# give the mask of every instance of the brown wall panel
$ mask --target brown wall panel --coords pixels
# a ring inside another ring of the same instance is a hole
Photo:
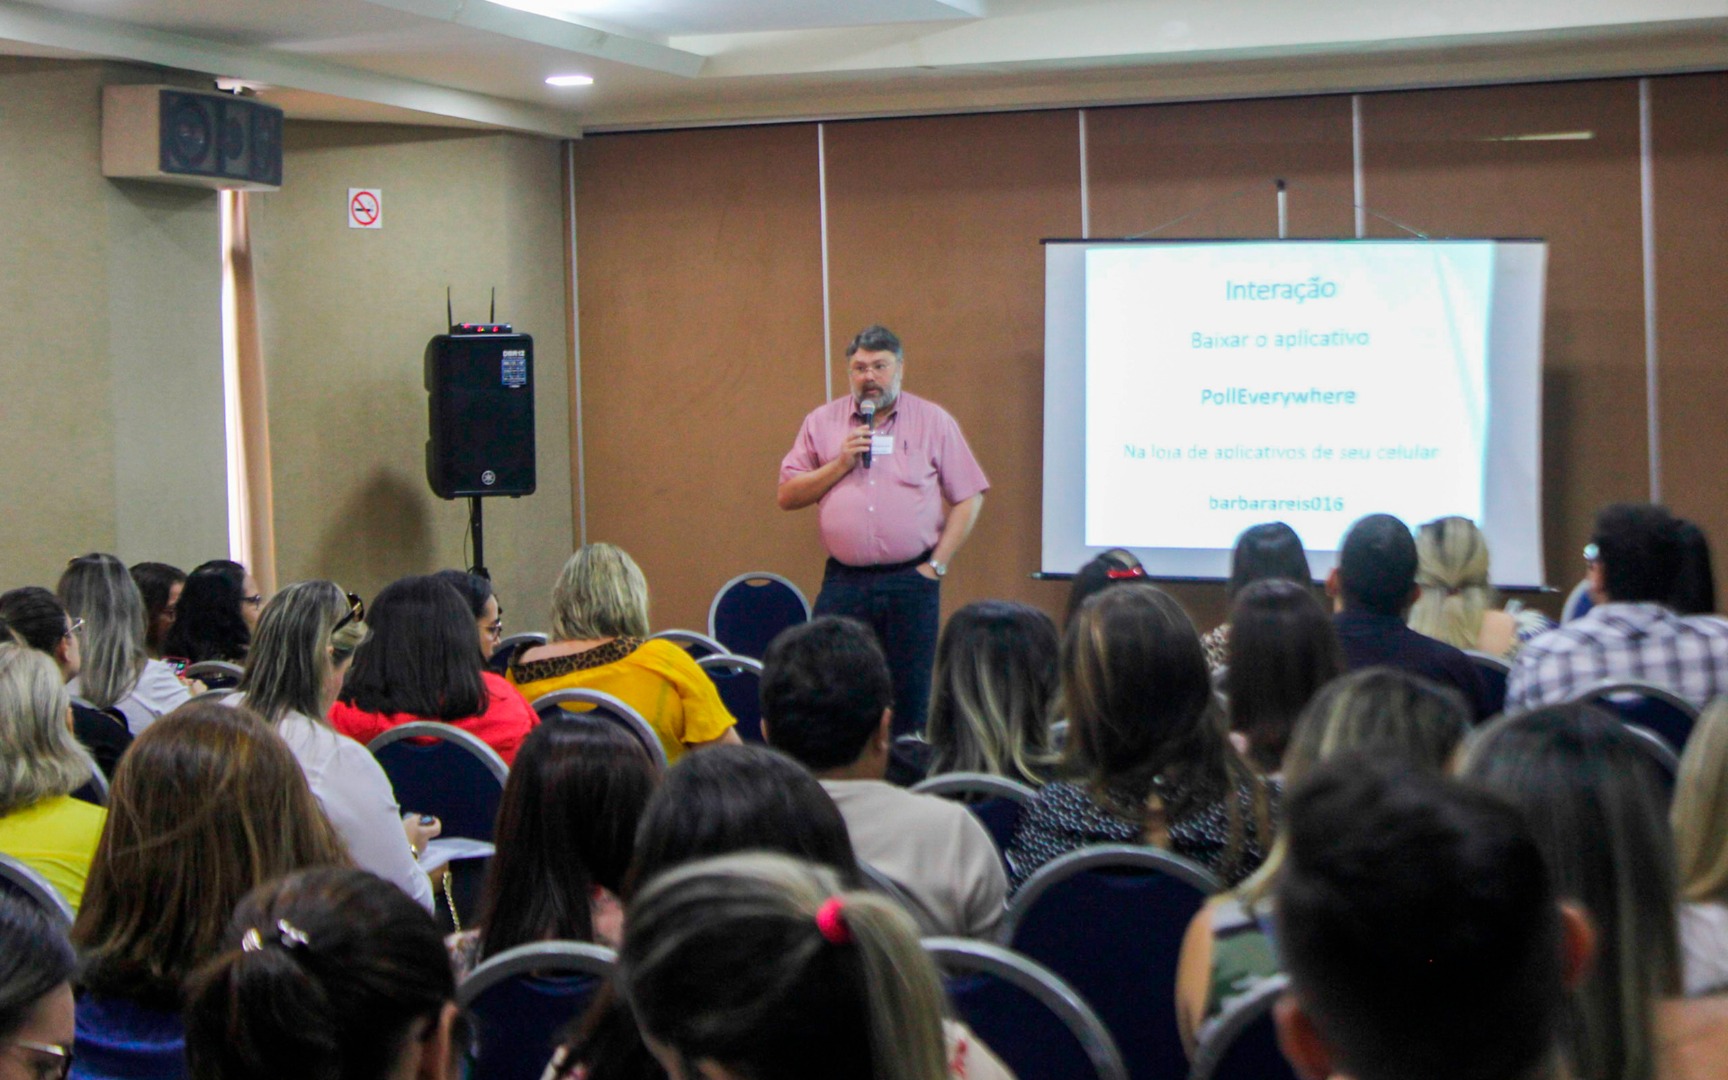
[[[1131,236],[1154,230],[1162,238],[1277,237],[1276,178],[1288,181],[1288,233],[1295,238],[1332,238],[1353,236],[1351,100],[1346,95],[1089,110],[1087,116],[1091,230],[1092,237]]]
[[[1723,317],[1727,271],[1722,246],[1728,226],[1728,75],[1719,74],[1652,80],[1659,339],[1658,394],[1663,499],[1678,513],[1696,521],[1720,544],[1728,535],[1728,499],[1724,499],[1724,457],[1728,447],[1728,329]]]
[[[955,415],[992,483],[979,524],[945,589],[945,610],[986,597],[1020,599],[1059,613],[1067,586],[1029,580],[1039,563],[1042,479],[1043,237],[1076,235],[1080,224],[1078,129],[1075,113],[1064,111],[836,124],[827,126],[828,196],[835,393],[845,387],[844,346],[854,332],[875,321],[898,331],[906,347],[905,389],[936,401]],[[800,527],[815,534],[814,514],[806,511]]]
[[[1338,237],[1354,235],[1351,106],[1347,96],[1100,109],[1087,112],[1088,172],[1092,237],[1130,236],[1157,229],[1155,236],[1167,238],[1268,238],[1277,236],[1276,178],[1288,180],[1288,230],[1291,237]],[[1203,631],[1225,620],[1227,607],[1222,584],[1184,584],[1170,586]]]
[[[651,585],[655,626],[705,628],[708,604],[718,585],[742,570],[785,572],[813,597],[822,562],[813,519],[780,512],[774,502],[778,466],[806,412],[824,398],[817,140],[814,126],[800,125],[590,138],[576,146],[582,407],[589,540],[619,543],[641,563]]]
[[[1544,368],[1543,511],[1548,581],[1564,591],[1583,574],[1579,554],[1597,509],[1610,501],[1648,498],[1640,215],[1638,88],[1633,80],[1376,94],[1364,98],[1365,202],[1370,208],[1437,237],[1544,237],[1550,244]],[[1370,217],[1370,236],[1408,235],[1383,220]],[[1588,132],[1590,137],[1530,140],[1528,136]]]

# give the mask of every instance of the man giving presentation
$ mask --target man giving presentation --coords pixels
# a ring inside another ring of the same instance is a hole
[[[820,536],[829,555],[815,614],[850,616],[872,626],[887,656],[894,685],[894,732],[903,734],[923,728],[940,620],[940,581],[977,520],[988,483],[954,418],[937,404],[901,391],[905,357],[898,336],[875,324],[858,333],[846,349],[850,393],[810,412],[781,466],[776,502],[785,511],[817,504]]]

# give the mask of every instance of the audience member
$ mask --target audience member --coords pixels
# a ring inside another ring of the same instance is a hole
[[[10,628],[23,643],[49,656],[57,666],[63,682],[78,676],[82,661],[78,627],[52,592],[40,587],[26,586],[0,594],[0,621]],[[111,779],[120,758],[133,739],[123,716],[117,712],[107,712],[72,700],[73,732],[78,741],[88,750],[104,775]]]
[[[845,819],[824,788],[805,767],[779,751],[760,746],[718,747],[713,753],[691,756],[672,768],[649,801],[638,828],[628,895],[633,895],[655,876],[671,868],[702,859],[754,850],[775,852],[831,869],[848,888],[864,887]]]
[[[1394,668],[1371,668],[1342,676],[1322,688],[1301,714],[1282,762],[1285,785],[1298,784],[1324,761],[1348,752],[1437,774],[1445,772],[1470,726],[1470,709],[1456,692]],[[1288,849],[1281,837],[1260,869],[1237,888],[1212,898],[1192,919],[1182,945],[1176,987],[1178,1028],[1190,1053],[1204,1027],[1234,1002],[1280,972],[1265,920],[1271,915],[1269,899]]]
[[[70,982],[75,966],[75,956],[61,929],[33,904],[10,894],[0,893],[0,1080],[44,1080],[49,1077],[64,1077],[72,1058],[75,1032],[75,1004]]]
[[[1712,614],[1717,612],[1715,584],[1708,538],[1701,528],[1693,522],[1681,519],[1676,522],[1680,546],[1680,562],[1668,604],[1676,614],[1684,616]]]
[[[448,723],[471,733],[496,750],[506,763],[512,762],[523,741],[539,719],[508,680],[485,670],[469,607],[455,589],[435,576],[405,577],[385,587],[375,599],[365,618],[370,635],[357,651],[328,717],[336,730],[363,744],[401,724],[428,721]]]
[[[1297,533],[1287,523],[1276,521],[1252,526],[1242,532],[1236,542],[1232,556],[1231,573],[1226,585],[1226,600],[1233,605],[1240,593],[1250,585],[1263,580],[1286,580],[1312,588],[1313,578],[1302,543]],[[1227,621],[1201,637],[1209,669],[1216,671],[1230,664],[1231,622]]]
[[[1585,614],[1531,642],[1518,656],[1508,677],[1507,710],[1529,709],[1567,701],[1595,682],[1608,679],[1650,681],[1700,706],[1728,690],[1728,620],[1707,616],[1679,616],[1670,607],[1681,560],[1679,529],[1665,508],[1641,504],[1615,504],[1599,513],[1591,543],[1584,551],[1595,605]]]
[[[1502,609],[1496,608],[1497,596],[1490,582],[1490,554],[1485,536],[1470,519],[1451,515],[1420,525],[1416,535],[1418,562],[1416,581],[1421,593],[1409,612],[1408,623],[1413,630],[1460,649],[1472,650],[1510,659],[1527,641],[1554,627],[1552,619],[1513,600]]]
[[[181,987],[189,972],[219,952],[223,929],[235,905],[255,886],[297,869],[347,863],[343,847],[316,804],[289,749],[250,712],[202,701],[178,709],[142,734],[122,763],[111,792],[111,808],[71,939],[80,951],[76,1076],[99,1080],[174,1078],[184,1075]]]
[[[503,612],[490,581],[485,577],[462,570],[444,569],[431,576],[453,587],[466,603],[476,626],[482,656],[489,661],[503,640]]]
[[[963,804],[898,788],[885,781],[891,736],[893,690],[885,656],[870,630],[854,619],[822,617],[783,632],[767,649],[761,683],[762,725],[766,741],[813,771],[841,811],[857,858],[898,884],[922,910],[917,913],[929,933],[987,937],[1002,918],[1006,886],[1000,856],[987,831]]]
[[[1361,1080],[1555,1080],[1569,1075],[1560,1058],[1566,992],[1589,963],[1591,932],[1584,914],[1559,902],[1540,850],[1516,810],[1483,792],[1422,772],[1388,768],[1369,761],[1342,759],[1325,765],[1292,791],[1288,806],[1288,854],[1277,890],[1279,952],[1291,982],[1274,1012],[1284,1053],[1303,1080],[1339,1077]]]
[[[938,643],[932,700],[924,734],[932,749],[929,773],[970,772],[998,775],[1037,787],[1049,779],[1058,756],[1049,744],[1049,718],[1058,683],[1059,638],[1053,621],[1041,611],[1024,604],[1002,601],[983,601],[966,605],[949,617]]]
[[[461,977],[482,961],[515,946],[548,940],[594,941],[615,949],[621,937],[622,898],[633,855],[637,828],[656,783],[654,769],[640,743],[620,726],[594,718],[575,716],[548,720],[527,737],[511,770],[497,814],[497,852],[490,860],[474,926],[451,939],[451,954]]]
[[[95,773],[94,761],[75,739],[68,725],[69,699],[58,671],[48,657],[22,644],[0,640],[0,851],[28,864],[50,882],[75,909],[79,906],[105,817],[104,809],[70,797]]]
[[[1081,567],[1072,577],[1069,596],[1064,616],[1064,626],[1071,622],[1081,605],[1094,594],[1118,583],[1146,580],[1147,576],[1141,561],[1132,553],[1122,548],[1112,548],[1096,556]]]
[[[1231,627],[1229,649],[1232,660],[1225,671],[1224,686],[1230,730],[1243,742],[1245,755],[1264,775],[1279,772],[1295,721],[1317,691],[1344,671],[1344,659],[1331,621],[1308,584],[1284,579],[1265,579],[1248,585],[1236,594],[1227,626]]]
[[[139,562],[130,568],[129,573],[140,592],[145,607],[146,625],[145,644],[149,657],[162,658],[162,643],[177,618],[177,606],[187,574],[176,566],[158,562]]]
[[[808,770],[785,755],[761,746],[717,747],[685,758],[669,770],[642,818],[625,896],[630,897],[661,873],[699,860],[753,851],[783,854],[831,870],[845,889],[865,887],[844,822],[832,800]],[[601,995],[565,1047],[564,1057],[570,1065],[585,1064],[589,1076],[626,1080],[662,1080],[666,1075],[646,1048],[628,1007],[608,990]]]
[[[211,661],[243,663],[264,601],[255,580],[242,564],[224,559],[208,561],[195,568],[186,579],[178,601],[176,618],[161,645],[164,657],[190,664]]]
[[[1352,524],[1342,543],[1337,566],[1328,577],[1327,590],[1335,604],[1334,624],[1348,665],[1352,670],[1374,666],[1398,667],[1456,689],[1464,695],[1478,721],[1498,710],[1478,669],[1460,649],[1410,629],[1404,617],[1418,593],[1416,582],[1418,559],[1416,544],[1407,526],[1395,516],[1374,513]]]
[[[186,1057],[190,1080],[454,1080],[461,1075],[467,1028],[455,1003],[455,984],[434,920],[391,884],[359,870],[327,868],[302,871],[258,887],[242,900],[227,924],[223,950],[192,976],[187,992]]]
[[[728,713],[712,681],[682,648],[666,640],[649,640],[648,591],[643,573],[626,552],[610,544],[583,545],[566,563],[553,590],[552,642],[542,646],[525,646],[511,657],[506,676],[530,702],[557,689],[585,688],[613,694],[637,710],[657,732],[670,762],[676,762],[687,749],[715,743],[738,743],[734,718]]]
[[[651,1048],[672,1077],[729,1076],[768,1080],[820,1076],[844,1080],[981,1080],[1011,1075],[964,1027],[944,1020],[945,1002],[936,966],[920,945],[915,926],[898,905],[869,893],[845,891],[834,873],[778,855],[752,854],[700,861],[657,876],[631,901],[617,980]]]
[[[112,555],[96,553],[72,559],[58,583],[58,597],[75,621],[82,620],[82,668],[68,686],[69,693],[98,709],[115,709],[125,717],[130,732],[136,736],[161,715],[188,701],[191,693],[169,664],[149,657],[145,649],[145,616],[142,597],[123,563]]]
[[[1271,841],[1275,791],[1231,747],[1213,692],[1198,634],[1177,601],[1153,585],[1138,584],[1106,591],[1087,601],[1065,631],[1061,658],[1063,698],[1071,725],[1065,749],[1065,779],[1045,786],[1028,808],[1006,853],[1016,890],[1044,863],[1090,844],[1154,844],[1197,862],[1233,885],[1258,868]]]
[[[1557,892],[1583,905],[1599,934],[1596,963],[1571,996],[1564,1033],[1577,1080],[1654,1080],[1658,1075],[1658,1036],[1653,1027],[1656,1001],[1681,992],[1681,967],[1676,929],[1675,861],[1671,833],[1660,803],[1661,781],[1651,758],[1613,714],[1594,706],[1572,704],[1505,717],[1480,733],[1467,749],[1463,775],[1520,808],[1547,863]]]
[[[1682,757],[1671,813],[1680,893],[1679,928],[1686,994],[1697,995],[1728,992],[1728,698],[1718,698],[1703,712],[1689,739]]]
[[[261,615],[239,691],[226,701],[245,705],[273,727],[297,758],[309,786],[357,865],[395,883],[430,911],[434,902],[431,883],[415,859],[426,841],[436,834],[437,826],[421,827],[417,815],[404,819],[387,775],[365,747],[334,730],[326,718],[354,654],[367,637],[363,605],[326,580],[293,583],[272,597]]]

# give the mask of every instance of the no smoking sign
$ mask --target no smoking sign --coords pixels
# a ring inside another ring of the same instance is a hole
[[[348,192],[347,216],[349,228],[370,229],[382,229],[382,189],[350,188]]]

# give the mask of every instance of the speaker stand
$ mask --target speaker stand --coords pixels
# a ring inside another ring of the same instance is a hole
[[[481,496],[470,496],[469,501],[470,506],[469,523],[471,536],[474,564],[469,568],[469,572],[490,581],[490,575],[485,565],[483,539],[483,501]]]

